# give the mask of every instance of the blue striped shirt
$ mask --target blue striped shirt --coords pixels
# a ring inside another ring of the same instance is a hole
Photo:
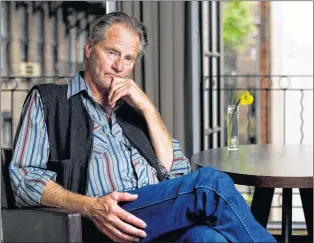
[[[67,99],[85,89],[89,93],[87,97],[81,95],[84,105],[93,121],[94,125],[93,130],[93,141],[91,159],[88,167],[87,188],[86,195],[93,197],[97,197],[102,196],[115,190],[122,191],[128,191],[148,185],[158,183],[156,171],[139,152],[136,148],[132,147],[130,142],[125,136],[121,127],[116,121],[116,115],[115,111],[120,108],[118,104],[109,117],[102,105],[96,102],[91,91],[79,73],[78,72],[68,85]],[[56,180],[57,175],[53,172],[46,169],[49,156],[49,144],[42,103],[39,92],[35,90],[26,102],[20,119],[21,129],[17,135],[17,142],[13,152],[13,157],[9,167],[11,182],[16,201],[17,206],[23,207],[38,206],[44,187],[49,180]],[[182,152],[179,142],[173,139],[173,163],[169,173],[161,164],[162,173],[167,173],[170,179],[183,175],[191,171],[190,162]]]

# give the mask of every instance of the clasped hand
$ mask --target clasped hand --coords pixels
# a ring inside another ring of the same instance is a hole
[[[109,86],[108,103],[109,107],[112,109],[114,108],[116,103],[120,98],[124,100],[130,105],[142,111],[147,107],[152,104],[148,97],[146,95],[134,81],[130,79],[126,79],[117,77],[113,77],[112,80],[110,87]]]
[[[131,242],[138,241],[142,238],[146,237],[145,231],[143,230],[146,226],[145,222],[137,217],[121,208],[118,204],[118,202],[127,201],[134,201],[137,197],[137,195],[126,193],[116,192],[116,191],[101,197],[97,198],[93,198],[92,202],[86,208],[86,213],[89,218],[93,221],[96,226],[102,233],[106,235],[112,240],[116,242]]]

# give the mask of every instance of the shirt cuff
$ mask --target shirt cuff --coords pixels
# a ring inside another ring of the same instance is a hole
[[[164,178],[171,179],[178,177],[179,177],[188,173],[192,171],[191,170],[190,162],[185,156],[182,151],[181,145],[180,144],[177,140],[173,139],[172,138],[173,148],[173,158],[172,165],[170,171],[166,169],[162,163],[158,160],[160,169]]]
[[[20,182],[16,191],[16,202],[17,206],[21,207],[40,206],[41,197],[45,186],[50,180],[56,180],[56,173],[48,170],[34,170],[36,171],[28,172],[27,175]]]

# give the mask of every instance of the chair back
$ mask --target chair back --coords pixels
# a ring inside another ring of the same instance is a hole
[[[9,165],[12,158],[12,149],[2,148],[1,149],[1,172],[2,170],[1,177],[1,208],[5,208],[10,209],[15,208],[15,201],[12,189],[11,184],[9,173]]]

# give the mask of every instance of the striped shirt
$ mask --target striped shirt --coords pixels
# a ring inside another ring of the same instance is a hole
[[[93,121],[93,139],[91,159],[88,166],[87,188],[86,195],[93,197],[97,197],[102,196],[115,190],[120,191],[126,191],[136,189],[151,184],[158,183],[156,170],[151,166],[136,148],[132,147],[130,142],[126,137],[121,127],[116,121],[116,110],[120,108],[118,104],[109,117],[102,105],[95,101],[91,90],[78,72],[68,85],[67,99],[83,90],[87,90],[88,96],[81,95],[85,107]],[[20,121],[22,127],[17,135],[17,142],[13,152],[13,156],[9,168],[12,186],[16,201],[17,206],[24,207],[39,206],[41,197],[44,187],[49,180],[56,180],[56,173],[47,170],[47,163],[49,156],[49,144],[42,103],[40,95],[38,91],[34,90],[27,100],[23,109]],[[182,152],[179,142],[172,138],[173,148],[173,164],[169,172],[160,164],[161,171],[170,179],[183,175],[191,171],[190,162]]]

